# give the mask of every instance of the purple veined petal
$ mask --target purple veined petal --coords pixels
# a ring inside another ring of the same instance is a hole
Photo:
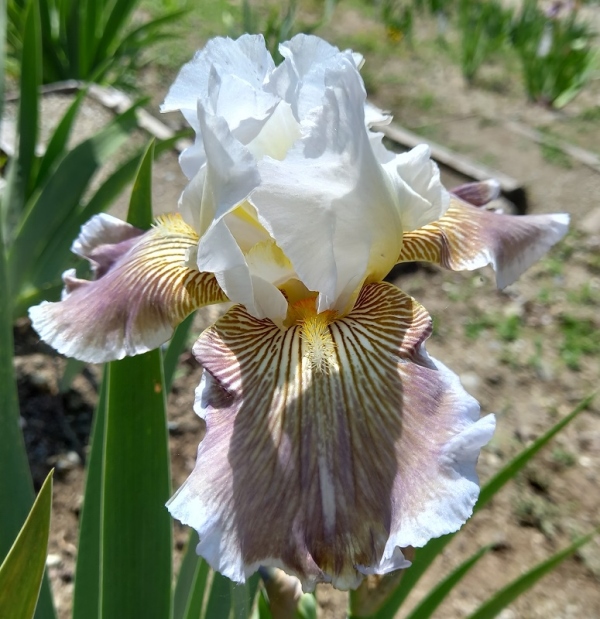
[[[569,216],[565,214],[515,216],[496,213],[472,206],[453,196],[450,208],[442,218],[421,228],[405,234],[398,262],[417,261],[434,263],[452,270],[473,270],[490,264],[495,269],[498,288],[503,288],[515,281],[519,276],[565,235],[568,229]]]
[[[150,231],[144,232],[101,214],[84,226],[74,246],[78,253],[96,262],[98,279],[91,281],[77,279],[73,270],[64,273],[65,290],[62,302],[46,303],[30,308],[29,314],[34,328],[43,340],[63,354],[89,362],[104,362],[142,353],[157,347],[169,339],[175,327],[197,307],[227,300],[213,274],[200,272],[186,266],[188,254],[197,247],[198,236],[177,214],[160,217]],[[112,243],[124,233],[136,236]]]
[[[174,517],[196,529],[201,537],[197,550],[211,566],[233,580],[242,582],[261,565],[278,567],[299,578],[305,590],[312,590],[317,582],[329,582],[341,589],[356,588],[366,574],[382,574],[408,565],[401,548],[423,545],[430,539],[459,529],[472,512],[479,490],[475,466],[480,448],[492,437],[494,416],[479,418],[479,404],[462,389],[457,376],[425,353],[424,342],[431,333],[431,319],[421,305],[388,283],[365,285],[353,310],[339,320],[332,311],[318,314],[299,314],[299,322],[283,332],[267,320],[257,320],[237,305],[199,338],[193,350],[205,371],[196,395],[196,411],[207,423],[207,432],[199,447],[195,469],[167,506]]]
[[[484,206],[496,199],[501,195],[501,187],[499,182],[494,179],[488,179],[490,180],[468,183],[450,189],[450,193],[462,200],[474,206]]]
[[[108,214],[102,213],[93,217],[82,226],[79,236],[72,244],[71,251],[75,254],[89,261],[95,279],[98,279],[108,272],[118,258],[123,254],[130,250],[144,231]]]

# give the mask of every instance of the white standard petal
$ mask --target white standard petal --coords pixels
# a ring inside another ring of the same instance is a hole
[[[430,159],[430,150],[427,145],[421,144],[406,153],[398,155],[384,166],[396,194],[404,232],[414,230],[441,218],[448,208],[450,203],[449,192],[442,186],[438,166]]]
[[[284,159],[287,153],[296,140],[298,140],[301,136],[300,126],[293,114],[290,104],[284,101],[280,101],[273,113],[262,127],[259,134],[245,146],[255,157],[258,160],[265,156],[269,156],[275,159],[280,160]]]
[[[204,143],[204,131],[198,109],[198,104],[209,114],[222,117],[235,137],[243,144],[250,142],[257,136],[279,102],[279,97],[265,90],[263,86],[267,76],[274,68],[274,63],[266,47],[262,36],[245,35],[236,40],[221,38],[211,39],[202,51],[197,52],[192,61],[184,65],[169,92],[160,111],[180,110],[197,134],[195,144],[183,152],[180,158],[181,167],[188,179],[192,179],[205,162]]]
[[[183,67],[171,88],[161,108],[162,113],[177,110],[186,111],[195,117],[199,98],[206,104],[211,94],[211,79],[214,81],[214,72],[211,77],[211,70],[216,69],[217,76],[229,76],[243,81],[260,91],[265,78],[274,68],[274,63],[267,49],[262,35],[250,35],[246,34],[236,40],[218,37],[210,40],[203,50],[197,52],[192,60]],[[249,116],[255,116],[261,113],[261,108],[252,109],[251,105],[257,101],[237,102],[249,105]],[[219,113],[215,108],[212,113]]]
[[[349,62],[356,68],[357,59],[350,51],[342,52],[336,47],[317,37],[303,34],[298,34],[287,42],[280,44],[279,51],[285,59],[269,77],[269,89],[285,100],[290,104],[297,119],[302,121],[313,110],[322,104],[322,99],[325,88],[325,77],[328,72],[345,62]]]
[[[206,272],[214,273],[218,283],[221,288],[232,302],[243,304],[251,314],[258,318],[268,318],[277,324],[281,324],[286,316],[288,304],[284,296],[273,283],[264,277],[264,273],[252,273],[244,255],[223,218],[209,229],[199,243],[197,257],[198,268]]]
[[[214,221],[224,216],[242,202],[260,182],[260,178],[254,157],[239,141],[234,138],[226,122],[220,117],[208,114],[199,102],[198,107],[198,117],[200,122],[206,156],[206,164],[185,189],[180,200],[180,206],[186,219],[192,222],[199,235],[204,234]]]
[[[326,89],[319,108],[304,125],[308,135],[294,145],[283,162],[267,158],[258,163],[262,183],[252,194],[251,201],[256,207],[261,222],[290,260],[300,280],[311,290],[319,292],[318,311],[329,309],[344,311],[353,294],[365,278],[382,279],[395,262],[402,237],[400,218],[384,174],[372,151],[364,120],[364,88],[353,59],[349,55],[339,68],[326,74]]]

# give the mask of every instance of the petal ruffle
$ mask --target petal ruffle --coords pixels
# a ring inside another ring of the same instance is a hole
[[[262,124],[270,115],[279,99],[273,95],[264,91],[263,84],[267,75],[276,67],[266,47],[263,35],[245,34],[235,40],[219,37],[210,40],[203,50],[196,53],[192,61],[184,65],[171,88],[161,108],[162,112],[179,110],[198,133],[200,127],[196,113],[198,102],[212,114],[226,118],[231,131],[240,131],[248,140],[258,133]]]
[[[434,263],[452,270],[473,270],[491,264],[495,271],[498,287],[503,288],[515,281],[518,277],[566,234],[568,228],[569,216],[565,214],[515,216],[496,213],[472,206],[452,196],[450,208],[441,219],[404,235],[403,243],[398,262],[418,261]]]
[[[442,217],[449,207],[449,194],[441,183],[439,169],[436,163],[432,160],[429,146],[421,144],[407,152],[397,155],[382,166],[387,174],[397,197],[402,224],[403,232],[414,230]]]
[[[198,104],[198,116],[201,127],[206,157],[206,163],[183,191],[180,201],[180,206],[185,219],[189,220],[204,242],[204,236],[207,230],[242,202],[260,182],[255,159],[241,143],[233,137],[226,122],[223,118],[209,114]]]
[[[267,320],[257,320],[238,305],[201,336],[193,350],[205,371],[197,396],[197,413],[206,420],[207,432],[199,448],[195,470],[169,503],[171,514],[200,533],[199,553],[216,569],[235,581],[242,581],[260,565],[281,567],[299,578],[307,591],[319,581],[329,581],[339,588],[355,588],[366,574],[382,573],[408,565],[400,548],[425,544],[429,539],[458,529],[470,515],[479,491],[475,467],[480,447],[490,439],[494,425],[492,415],[479,420],[479,406],[462,388],[456,376],[426,355],[423,344],[431,332],[431,319],[423,307],[390,284],[365,285],[352,312],[336,321],[333,313],[307,315],[296,325],[283,332]]]
[[[383,279],[395,262],[401,243],[402,232],[399,213],[385,174],[373,153],[365,126],[364,111],[365,91],[351,55],[337,54],[338,64],[325,73],[325,90],[321,95],[321,104],[310,118],[304,121],[306,136],[294,144],[283,161],[266,158],[257,163],[262,182],[250,197],[261,222],[290,260],[299,279],[310,289],[319,293],[319,311],[333,309],[343,312],[354,299],[353,295],[367,277],[372,281]]]
[[[29,314],[34,327],[42,339],[62,353],[89,362],[104,362],[142,353],[159,346],[171,337],[174,327],[197,307],[228,300],[212,274],[187,268],[188,254],[197,246],[198,236],[176,214],[157,219],[156,226],[147,233],[102,214],[88,222],[73,247],[74,251],[90,260],[98,278],[93,281],[77,279],[73,270],[64,274],[65,290],[62,302],[42,304],[31,308]]]

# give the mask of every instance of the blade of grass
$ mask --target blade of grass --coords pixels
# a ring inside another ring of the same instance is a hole
[[[140,163],[131,195],[128,214],[128,223],[142,229],[149,229],[152,223],[152,167],[154,159],[155,141],[151,140],[145,151]]]
[[[4,559],[20,528],[26,517],[33,500],[33,490],[24,442],[19,423],[19,406],[13,364],[13,350],[12,311],[9,294],[0,294],[0,471],[10,471],[10,474],[0,475],[0,560]],[[6,290],[7,282],[5,252],[0,239],[0,290]]]
[[[247,619],[251,614],[260,581],[260,574],[257,572],[249,577],[243,585],[232,582],[230,582],[231,589],[232,609],[232,619]]]
[[[66,151],[68,140],[80,107],[87,94],[87,88],[83,88],[77,95],[65,113],[57,127],[54,131],[40,163],[35,182],[35,187],[41,187],[50,171]]]
[[[91,449],[87,464],[85,491],[80,525],[73,604],[73,619],[98,619],[100,615],[100,582],[102,559],[101,553],[102,543],[101,534],[102,528],[103,468],[106,434],[106,391],[108,380],[108,367],[105,365],[99,398],[94,417],[94,424],[91,436]]]
[[[455,586],[482,557],[490,550],[491,546],[485,546],[475,553],[461,564],[436,586],[428,592],[427,596],[420,602],[405,619],[425,619],[429,618],[452,590]]]
[[[76,376],[81,373],[85,365],[85,363],[79,360],[72,358],[68,358],[66,364],[59,381],[58,387],[61,394],[64,394],[68,392]]]
[[[55,4],[52,0],[39,0],[43,49],[43,79],[48,83],[59,81],[68,77],[67,73],[64,66],[64,54],[62,53],[63,46],[56,39],[53,35],[56,23],[55,18],[57,12]]]
[[[208,601],[203,619],[221,618],[226,619],[230,618],[232,599],[231,601],[232,585],[230,580],[217,572],[213,572],[213,577],[208,594]]]
[[[81,72],[81,56],[80,41],[83,36],[81,29],[81,12],[84,8],[81,1],[62,1],[61,8],[61,12],[64,16],[64,26],[61,39],[65,42],[62,46],[62,50],[66,57],[71,76],[77,79],[81,79],[84,77]]]
[[[178,21],[191,11],[188,9],[178,9],[147,22],[129,32],[120,42],[118,50],[125,50],[130,49],[134,46],[136,41],[143,38],[149,42],[155,42],[155,37],[160,37],[160,33],[155,32],[164,26]],[[169,38],[176,35],[170,35]]]
[[[272,619],[272,616],[265,592],[261,589],[259,595],[257,607],[257,611],[258,619]]]
[[[0,6],[0,126],[2,122],[4,109],[4,103],[5,85],[4,80],[5,60],[5,56],[7,28],[7,11],[6,2],[3,0]]]
[[[177,579],[174,594],[174,619],[200,619],[205,599],[206,587],[210,569],[207,563],[196,554],[195,550],[199,539],[196,531],[191,530],[186,551],[180,569]]]
[[[468,618],[471,619],[491,619],[496,616],[507,606],[523,593],[527,591],[536,584],[539,580],[557,567],[560,563],[571,555],[579,548],[589,541],[598,533],[598,529],[590,533],[577,539],[573,544],[555,554],[547,560],[540,563],[502,589],[485,602],[479,609]]]
[[[253,599],[248,582],[242,585],[230,582],[231,594],[231,613],[232,619],[246,619],[249,617]],[[257,573],[255,576],[258,577]]]
[[[297,615],[298,619],[317,619],[318,614],[317,609],[317,604],[316,597],[312,594],[303,594],[299,602],[297,611]]]
[[[15,156],[11,159],[7,175],[7,184],[2,197],[1,214],[4,235],[3,238],[7,248],[13,232],[19,221],[26,203],[33,167],[38,129],[38,91],[41,80],[41,54],[39,13],[37,1],[30,0],[26,10],[23,38],[24,49],[27,49],[27,54],[23,54],[20,81],[20,92],[17,127],[18,135]]]
[[[19,534],[0,568],[0,617],[10,617],[14,619],[31,619],[34,615],[40,591],[46,560],[50,526],[52,499],[52,470],[48,475]]]
[[[13,353],[14,347],[12,325],[12,309],[11,296],[8,292],[8,274],[3,225],[3,221],[0,216],[0,290],[5,291],[0,296],[0,470],[11,474],[0,474],[0,560],[4,559],[10,547],[26,517],[34,497],[33,487],[23,438],[19,422],[20,416],[13,362]],[[45,577],[36,614],[36,619],[46,619],[55,617],[48,581]],[[2,38],[5,26],[3,4],[2,9]],[[3,53],[3,38],[0,44]],[[4,83],[1,73],[0,83]]]
[[[164,505],[170,494],[170,478],[164,378],[160,350],[155,350],[143,355],[110,363],[108,374],[103,490],[102,527],[101,618],[136,617],[163,619],[171,615],[171,519]],[[130,201],[128,222],[141,228],[149,228],[152,220],[151,193],[151,170],[154,146],[150,144],[140,166]]]
[[[128,358],[110,364],[107,401],[106,436],[104,467],[102,531],[101,617],[108,619],[115,617],[136,617],[163,619],[171,614],[171,519],[164,505],[170,496],[170,478],[164,390],[160,352],[156,350],[134,358]]]
[[[511,479],[559,432],[589,406],[595,395],[591,395],[583,400],[572,412],[559,421],[506,465],[482,487],[479,499],[474,508],[474,513],[479,510]],[[377,613],[378,619],[392,619],[410,592],[435,559],[453,538],[455,534],[450,534],[432,540],[424,547],[417,550],[411,566],[403,576],[399,585],[393,592]],[[352,609],[352,592],[350,605]]]
[[[163,359],[165,378],[165,384],[167,393],[169,393],[179,358],[185,347],[188,339],[189,333],[195,317],[195,313],[192,313],[177,327],[170,341]]]
[[[31,178],[38,133],[39,99],[38,91],[42,78],[42,63],[40,17],[36,0],[30,0],[25,21],[24,42],[24,48],[28,52],[23,54],[20,80],[20,95],[18,129],[19,138],[18,155],[19,178],[21,185],[20,207],[22,208],[26,200]]]
[[[7,294],[0,294],[0,471],[10,471],[11,475],[0,475],[0,560],[3,560],[24,521],[33,500],[33,491],[23,439],[19,424],[19,408],[15,377],[13,367],[13,356],[14,344],[13,340],[11,296]],[[8,279],[5,248],[3,241],[3,222],[0,218],[0,290],[8,291]],[[1,74],[0,81],[5,77]]]
[[[79,31],[79,48],[80,52],[78,61],[80,75],[85,79],[89,78],[93,67],[92,63],[95,55],[97,45],[102,28],[102,10],[106,3],[100,2],[96,0],[84,0],[80,5],[79,17],[81,25]]]
[[[136,0],[121,0],[112,4],[112,9],[109,16],[104,15],[105,21],[103,31],[101,38],[97,45],[96,50],[95,62],[98,63],[104,58],[110,57],[114,52],[117,46],[117,42],[126,23],[136,4]]]

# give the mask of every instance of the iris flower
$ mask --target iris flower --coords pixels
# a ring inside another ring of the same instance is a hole
[[[442,186],[438,170],[424,144],[402,155],[389,152],[373,127],[390,119],[368,103],[360,72],[362,56],[333,47],[317,37],[299,35],[279,47],[284,60],[276,67],[261,36],[245,35],[236,40],[214,38],[183,67],[166,98],[162,111],[180,110],[197,134],[195,143],[181,155],[181,166],[189,181],[180,199],[180,213],[160,217],[146,233],[108,215],[98,215],[84,226],[72,250],[92,264],[94,281],[79,280],[73,271],[65,272],[63,300],[31,308],[32,323],[42,338],[63,354],[91,362],[103,362],[141,353],[162,345],[185,316],[204,305],[230,301],[235,305],[197,340],[192,351],[204,370],[193,408],[207,425],[193,472],[167,505],[174,517],[199,531],[198,551],[215,570],[241,583],[261,565],[280,567],[299,578],[305,591],[324,581],[342,589],[356,588],[365,576],[409,566],[401,550],[459,529],[471,514],[480,489],[475,467],[481,447],[489,441],[495,427],[493,415],[481,416],[477,402],[464,391],[457,376],[424,350],[432,329],[431,317],[417,301],[383,279],[398,262],[424,261],[454,270],[471,270],[491,264],[501,288],[507,285],[567,232],[567,215],[510,216],[480,208],[498,193],[494,182],[463,186],[451,193]]]

